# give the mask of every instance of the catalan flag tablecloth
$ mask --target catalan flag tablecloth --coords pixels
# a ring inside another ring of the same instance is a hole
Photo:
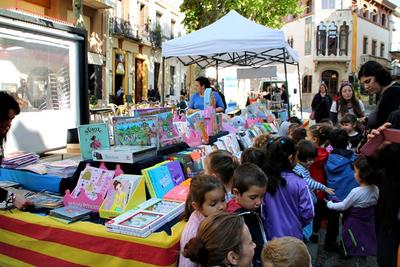
[[[164,232],[154,233],[146,238],[141,238],[111,233],[107,232],[104,226],[88,222],[78,222],[67,225],[44,216],[13,210],[13,214],[7,211],[0,211],[0,266],[110,266],[176,266],[179,244],[179,240],[185,224],[181,221],[171,228],[172,234],[168,235]]]

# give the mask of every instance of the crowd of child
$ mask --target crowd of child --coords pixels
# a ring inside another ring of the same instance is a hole
[[[297,121],[290,123],[284,136],[274,137],[270,135],[259,136],[254,141],[254,146],[243,151],[240,162],[227,151],[217,150],[208,155],[205,161],[205,175],[193,177],[186,205],[185,219],[187,223],[181,238],[179,266],[218,266],[223,263],[227,265],[248,266],[244,264],[233,264],[240,254],[240,249],[235,250],[237,236],[252,238],[248,246],[253,247],[248,264],[255,266],[311,266],[311,258],[303,242],[319,242],[321,224],[324,218],[327,222],[324,250],[341,253],[346,257],[356,257],[362,260],[377,253],[377,243],[375,221],[376,205],[380,199],[377,183],[380,174],[372,164],[378,164],[366,158],[357,158],[354,149],[360,141],[353,116],[347,115],[341,119],[339,127],[334,127],[332,123],[327,122],[314,125],[306,129]],[[226,220],[236,221],[225,212],[239,215],[247,230],[232,230],[231,225],[225,224],[219,228],[221,241],[208,236],[217,228],[207,228],[206,221],[212,220],[213,224],[225,220],[217,214],[225,214]],[[224,242],[230,244],[228,250],[222,251]],[[342,233],[338,232],[342,213]],[[230,255],[228,251],[238,252]]]

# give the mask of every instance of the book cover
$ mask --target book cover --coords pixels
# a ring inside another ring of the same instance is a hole
[[[111,181],[114,176],[115,171],[107,170],[102,169],[89,166],[87,166],[80,174],[77,185],[76,186],[72,193],[73,197],[78,197],[81,192],[81,188],[83,189],[87,197],[92,200],[96,200],[99,194],[104,198],[110,181]]]
[[[142,211],[140,211],[135,214],[127,219],[119,223],[119,225],[120,225],[132,228],[136,228],[140,230],[145,230],[148,228],[163,216],[162,214],[158,214]]]
[[[379,148],[385,141],[390,142],[400,143],[400,130],[396,129],[384,129],[380,134],[371,139],[361,147],[360,152],[363,155],[368,156],[372,156]]]
[[[50,215],[58,217],[65,219],[73,220],[79,218],[81,218],[90,214],[91,212],[92,211],[84,208],[73,206],[66,206],[60,208],[54,209],[50,211]]]
[[[177,185],[179,186],[176,186],[170,191],[166,194],[164,195],[164,199],[171,200],[175,200],[185,202],[189,193],[190,189],[189,186],[181,185]]]
[[[173,113],[171,112],[165,112],[156,115],[158,119],[159,127],[159,138],[160,146],[164,146],[173,144],[178,143],[183,141],[179,134],[176,130],[173,124]]]
[[[152,212],[166,215],[170,213],[174,213],[176,209],[180,209],[183,206],[181,201],[168,200],[164,199],[144,209],[144,211]]]
[[[93,150],[92,156],[94,160],[98,161],[102,161],[122,163],[134,163],[149,157],[156,156],[157,152],[157,148],[154,146],[138,146],[127,145],[123,146],[119,146],[111,147],[108,149],[99,149]]]
[[[58,207],[62,206],[63,202],[63,197],[47,193],[37,192],[39,193],[30,194],[25,197],[31,201],[32,201],[33,205],[37,207],[52,208]]]
[[[3,188],[12,187],[20,185],[20,183],[12,181],[6,180],[1,180],[0,183],[0,187]]]
[[[78,132],[80,147],[81,155],[84,160],[92,159],[92,151],[95,149],[106,149],[110,147],[109,133],[107,124],[103,123],[93,124],[82,125],[78,127]]]
[[[152,116],[150,117],[144,117],[140,118],[130,117],[113,117],[114,142],[116,146],[124,146],[128,145],[135,146],[158,146],[158,135],[157,131],[158,121],[156,116]]]
[[[107,210],[110,210],[118,212],[123,212],[128,202],[136,188],[141,178],[141,175],[132,175],[124,174],[119,176],[112,180],[107,192],[107,196],[105,199],[105,204],[104,208]]]
[[[166,162],[166,166],[167,166],[174,184],[174,185],[178,185],[185,180],[185,176],[183,170],[179,161],[175,160],[167,163]]]
[[[147,171],[149,177],[149,181],[154,189],[155,193],[155,196],[151,196],[154,197],[161,198],[174,187],[174,184],[168,168],[168,167],[164,165],[162,166],[158,166],[155,168],[151,169]]]

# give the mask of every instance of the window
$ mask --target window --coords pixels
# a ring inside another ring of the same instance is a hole
[[[305,9],[305,14],[308,14],[312,12],[313,8],[312,4],[312,0],[308,0],[307,2],[306,0]]]
[[[386,27],[386,14],[382,14],[381,19],[381,25],[385,27]]]
[[[363,54],[367,54],[368,50],[367,52],[368,42],[368,37],[364,37],[363,40]]]
[[[321,21],[319,25],[317,27],[317,38],[316,42],[317,46],[317,54],[318,56],[321,55],[325,56],[326,54],[326,29],[327,31],[326,27],[322,21]]]
[[[376,40],[372,40],[371,49],[371,54],[374,56],[376,56],[377,42]]]
[[[289,37],[291,38],[288,38],[287,42],[292,49],[293,47],[294,40],[293,37]]]
[[[161,20],[162,14],[158,12],[156,14],[156,27],[161,27]]]
[[[335,0],[322,0],[322,9],[335,9]]]
[[[386,44],[382,43],[380,45],[380,57],[384,57],[385,49],[385,45]]]
[[[175,36],[175,27],[176,23],[175,20],[171,20],[171,38],[172,40]]]
[[[303,78],[302,89],[302,93],[311,93],[312,83],[312,75],[305,75]]]
[[[328,94],[331,96],[335,96],[338,92],[338,82],[339,78],[338,76],[338,72],[333,70],[327,70],[321,73],[321,81],[327,85],[328,89]]]
[[[305,20],[305,55],[311,55],[311,49],[312,31],[312,17],[307,17]]]
[[[377,21],[378,16],[377,13],[376,9],[374,9],[371,14],[371,17],[372,21],[376,23]]]
[[[332,21],[330,25],[328,27],[328,56],[331,55],[337,55],[337,48],[338,38],[337,27],[333,21]]]
[[[174,95],[175,83],[175,66],[170,66],[170,95]]]
[[[364,18],[368,18],[368,6],[365,4],[364,3],[362,10],[362,15]]]
[[[339,45],[339,55],[341,56],[346,55],[347,57],[348,53],[348,40],[349,26],[345,23],[347,22],[343,22],[343,26],[342,24],[340,28]]]

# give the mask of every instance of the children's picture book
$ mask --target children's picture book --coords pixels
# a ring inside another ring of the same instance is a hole
[[[188,186],[179,185],[177,186],[176,186],[170,191],[166,194],[164,195],[164,199],[169,200],[174,200],[178,201],[185,202],[189,193],[190,190]]]
[[[145,145],[141,146],[137,145],[136,146],[130,145],[124,145],[122,146],[113,146],[108,149],[99,149],[93,150],[93,160],[98,161],[102,161],[122,163],[135,163],[142,160],[147,159],[151,157],[156,156],[157,152],[157,146],[149,146]]]
[[[91,210],[86,209],[84,208],[73,206],[67,206],[55,209],[54,209],[50,211],[49,215],[60,218],[65,220],[74,221],[78,220],[87,216],[91,214]]]
[[[159,127],[159,138],[160,146],[165,146],[178,143],[183,141],[182,137],[180,136],[178,132],[175,128],[173,124],[173,113],[171,112],[165,112],[156,115],[158,119]]]
[[[6,180],[1,180],[0,183],[0,187],[3,188],[14,187],[20,185],[20,183],[12,181]]]
[[[158,146],[158,135],[157,130],[158,122],[157,117],[153,116],[143,117],[139,118],[131,117],[113,117],[114,142],[116,146],[124,146],[128,145],[135,146]]]
[[[202,138],[203,143],[208,143],[209,141],[209,136],[208,136],[205,124],[204,117],[204,112],[202,111],[198,111],[193,113],[192,114],[187,116],[187,118],[190,128],[194,130],[197,134],[201,136]]]
[[[73,197],[78,197],[81,191],[81,187],[83,189],[87,197],[92,200],[96,200],[100,194],[103,199],[105,197],[108,187],[110,181],[113,179],[115,171],[107,170],[102,169],[89,166],[87,166],[80,174],[77,185],[76,186],[72,193]]]
[[[97,123],[99,124],[94,124],[80,125],[78,128],[78,132],[80,147],[81,155],[84,160],[92,159],[92,151],[95,149],[109,149],[110,145],[108,126],[106,123]]]
[[[108,190],[106,196],[104,209],[119,212],[123,212],[129,200],[132,196],[142,176],[138,175],[122,174],[112,180]]]
[[[167,166],[174,184],[174,185],[178,185],[185,180],[185,176],[180,162],[176,160],[166,163],[166,167]]]
[[[153,197],[161,198],[175,186],[168,168],[166,165],[162,165],[154,168],[149,169],[147,172],[149,180],[145,181],[148,186],[153,188],[155,195],[152,195],[150,189],[150,195]]]
[[[33,205],[37,207],[50,208],[54,208],[61,207],[63,204],[63,197],[45,192],[37,192],[39,193],[34,193],[24,196],[31,201],[32,201]]]
[[[158,219],[162,217],[162,216],[163,215],[159,214],[144,212],[143,211],[137,213],[128,219],[120,223],[120,225],[136,228],[140,229],[144,229],[148,227]]]

